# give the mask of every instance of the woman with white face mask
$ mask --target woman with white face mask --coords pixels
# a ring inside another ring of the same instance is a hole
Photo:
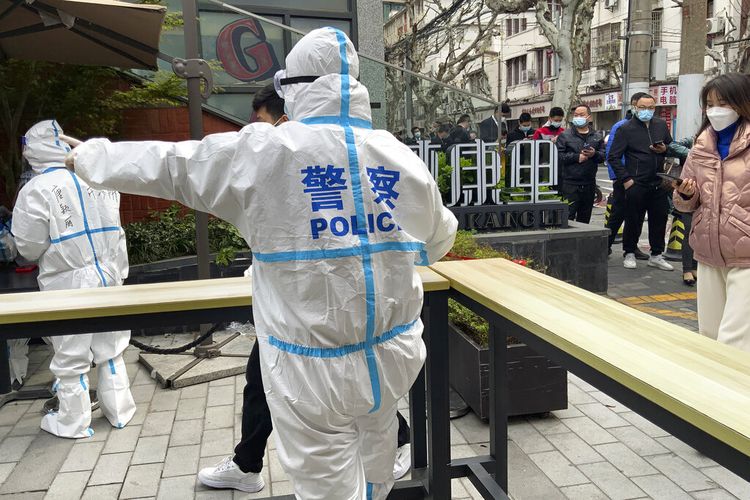
[[[726,74],[713,79],[702,89],[701,102],[704,112],[704,121],[682,172],[682,181],[674,193],[675,208],[682,212],[694,212],[690,241],[698,264],[698,278],[697,282],[699,330],[701,334],[746,351],[750,351],[750,324],[747,320],[747,311],[750,306],[750,76],[741,74]]]

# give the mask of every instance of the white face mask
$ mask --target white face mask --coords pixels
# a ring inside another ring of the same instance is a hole
[[[711,125],[715,131],[720,131],[725,129],[736,122],[739,118],[738,114],[734,109],[727,107],[714,106],[706,110],[706,115]]]

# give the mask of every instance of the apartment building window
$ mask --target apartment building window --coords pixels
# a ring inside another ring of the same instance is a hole
[[[513,86],[518,85],[527,81],[527,70],[526,55],[518,57],[506,61],[506,81],[508,86]]]
[[[591,61],[592,65],[596,66],[605,64],[609,61],[620,58],[620,23],[610,23],[598,27],[593,30],[591,43],[592,47],[592,56]]]
[[[662,47],[662,26],[663,10],[660,9],[652,11],[652,47]]]
[[[535,79],[540,80],[553,77],[557,75],[556,61],[554,52],[551,47],[547,47],[536,51],[535,58],[536,58]]]
[[[484,71],[480,70],[468,75],[468,86],[471,93],[478,94],[484,94],[488,87],[486,75]]]
[[[562,14],[562,0],[548,0],[547,5],[549,14],[546,16],[548,20],[552,22],[557,26],[559,26],[559,20]]]
[[[515,18],[507,18],[505,22],[506,28],[506,36],[512,36],[527,30],[527,21],[525,17]]]

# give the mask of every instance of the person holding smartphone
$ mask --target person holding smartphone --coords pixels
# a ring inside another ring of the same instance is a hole
[[[651,254],[647,265],[666,271],[673,271],[673,267],[662,255],[665,249],[665,235],[669,209],[667,193],[661,186],[661,180],[657,173],[662,172],[667,146],[673,141],[666,122],[655,116],[656,102],[653,96],[644,93],[637,101],[633,118],[619,128],[606,158],[625,190],[625,227],[623,237],[623,248],[625,255],[623,264],[626,269],[636,269],[636,253],[640,232],[645,215],[648,211],[648,229]]]
[[[683,182],[676,186],[673,198],[676,210],[693,213],[693,222],[689,240],[698,263],[697,300],[699,331],[702,335],[750,352],[750,323],[746,317],[750,303],[750,196],[747,189],[750,184],[750,76],[741,74],[726,74],[715,78],[706,84],[701,93],[701,103],[704,113],[703,123],[681,174]]]
[[[587,224],[590,222],[595,195],[597,169],[599,164],[605,160],[605,148],[603,137],[590,126],[590,108],[584,104],[580,104],[573,109],[572,127],[565,130],[558,138],[556,144],[562,167],[561,193],[563,198],[569,205],[568,219]]]

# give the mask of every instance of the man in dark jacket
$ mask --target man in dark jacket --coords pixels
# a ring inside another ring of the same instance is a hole
[[[595,197],[596,175],[599,163],[603,162],[605,158],[604,143],[602,136],[590,126],[590,109],[587,105],[581,104],[574,108],[571,122],[573,126],[558,136],[556,143],[559,161],[562,165],[561,195],[569,204],[569,219],[589,224],[591,217],[592,209]]]
[[[657,173],[662,171],[667,148],[672,141],[666,122],[654,116],[655,109],[655,99],[648,94],[637,100],[634,117],[619,128],[606,159],[625,189],[626,204],[625,213],[625,228],[623,236],[623,249],[625,253],[624,267],[628,269],[636,269],[635,253],[644,216],[648,211],[648,228],[651,256],[648,262],[649,266],[669,271],[674,269],[661,255],[665,248],[665,235],[668,212],[668,200]]]
[[[465,114],[459,118],[457,126],[453,128],[447,141],[448,146],[452,146],[458,144],[464,144],[473,142],[470,137],[468,131],[470,124],[470,116]]]
[[[479,129],[479,136],[483,142],[497,143],[501,134],[501,130],[508,132],[503,118],[510,116],[510,108],[507,104],[503,104],[495,108],[493,115],[480,122]]]
[[[507,143],[509,144],[515,141],[527,139],[531,139],[535,131],[531,125],[531,115],[525,111],[519,117],[519,124],[515,129],[508,134]]]
[[[442,152],[446,152],[449,145],[448,141],[452,128],[450,124],[445,123],[438,126],[435,137],[431,140],[431,144],[436,145],[440,145]]]

